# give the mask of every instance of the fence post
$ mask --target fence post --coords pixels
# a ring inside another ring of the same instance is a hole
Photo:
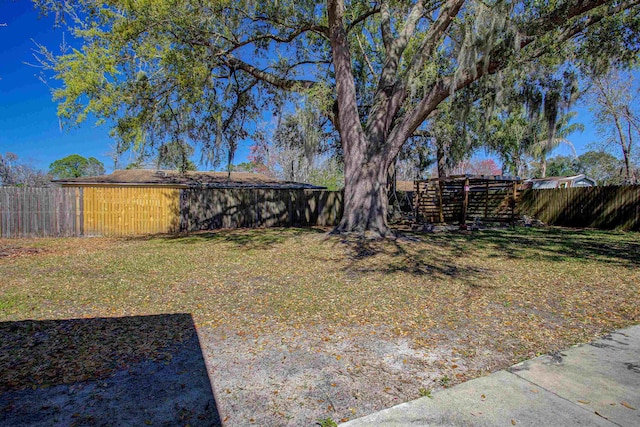
[[[463,225],[466,224],[467,211],[468,207],[469,185],[469,178],[465,179],[463,190],[464,194],[463,199],[462,214],[461,223],[459,224]]]
[[[489,183],[487,180],[485,183],[485,199],[484,214],[484,218],[486,218],[488,217],[489,197]]]
[[[438,188],[439,208],[439,219],[441,224],[444,223],[443,202],[443,196],[442,181],[438,179]]]
[[[518,190],[517,188],[518,184],[515,180],[513,183],[513,197],[511,205],[511,220],[515,222],[516,212],[516,206],[518,194]]]
[[[414,222],[417,224],[419,221],[419,207],[418,205],[420,198],[419,194],[420,190],[420,181],[416,180],[417,181],[414,181],[415,190],[414,195],[414,212],[415,210],[414,217]]]

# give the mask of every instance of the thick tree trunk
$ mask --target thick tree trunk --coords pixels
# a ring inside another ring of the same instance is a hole
[[[387,178],[388,169],[387,162],[377,156],[362,163],[345,158],[345,174],[344,213],[341,221],[333,233],[354,233],[369,238],[377,238],[388,237],[392,235],[387,219],[388,207]]]
[[[339,121],[339,130],[344,153],[345,168],[344,213],[341,221],[334,231],[336,233],[355,233],[373,238],[384,237],[391,235],[387,221],[388,200],[387,191],[387,173],[389,165],[395,154],[390,152],[383,153],[384,142],[380,132],[373,132],[380,137],[373,141],[365,133],[361,123],[357,105],[356,88],[351,65],[351,59],[344,22],[344,2],[340,0],[328,0],[327,5],[327,13],[335,74]]]

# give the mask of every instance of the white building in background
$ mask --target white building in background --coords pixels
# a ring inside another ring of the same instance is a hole
[[[530,179],[525,182],[531,182],[533,189],[547,189],[562,188],[585,187],[592,187],[597,185],[596,181],[583,174],[579,174],[574,176],[550,177]]]

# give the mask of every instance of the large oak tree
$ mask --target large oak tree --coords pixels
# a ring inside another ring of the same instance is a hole
[[[326,117],[340,138],[345,170],[344,216],[336,231],[365,233],[375,236],[387,236],[387,171],[405,143],[417,134],[442,103],[456,93],[481,83],[499,95],[500,85],[543,67],[548,71],[569,61],[590,65],[597,70],[610,59],[635,60],[638,46],[639,0],[536,0],[328,1],[324,4],[310,1],[152,0],[67,1],[61,0],[37,0],[39,6],[58,15],[59,22],[72,28],[74,37],[60,54],[42,49],[40,60],[62,83],[54,93],[60,104],[59,115],[72,122],[83,120],[90,114],[112,121],[121,149],[186,141],[199,146],[207,157],[215,161],[222,147],[232,154],[239,141],[249,136],[250,123],[267,108],[278,112],[292,93],[305,98],[308,105]]]

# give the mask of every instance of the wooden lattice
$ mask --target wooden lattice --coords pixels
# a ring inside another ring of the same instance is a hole
[[[516,202],[521,186],[521,181],[503,177],[493,177],[455,176],[442,179],[433,179],[415,182],[415,196],[414,203],[417,222],[442,223],[458,223],[462,224],[472,220],[509,222],[517,219]]]

